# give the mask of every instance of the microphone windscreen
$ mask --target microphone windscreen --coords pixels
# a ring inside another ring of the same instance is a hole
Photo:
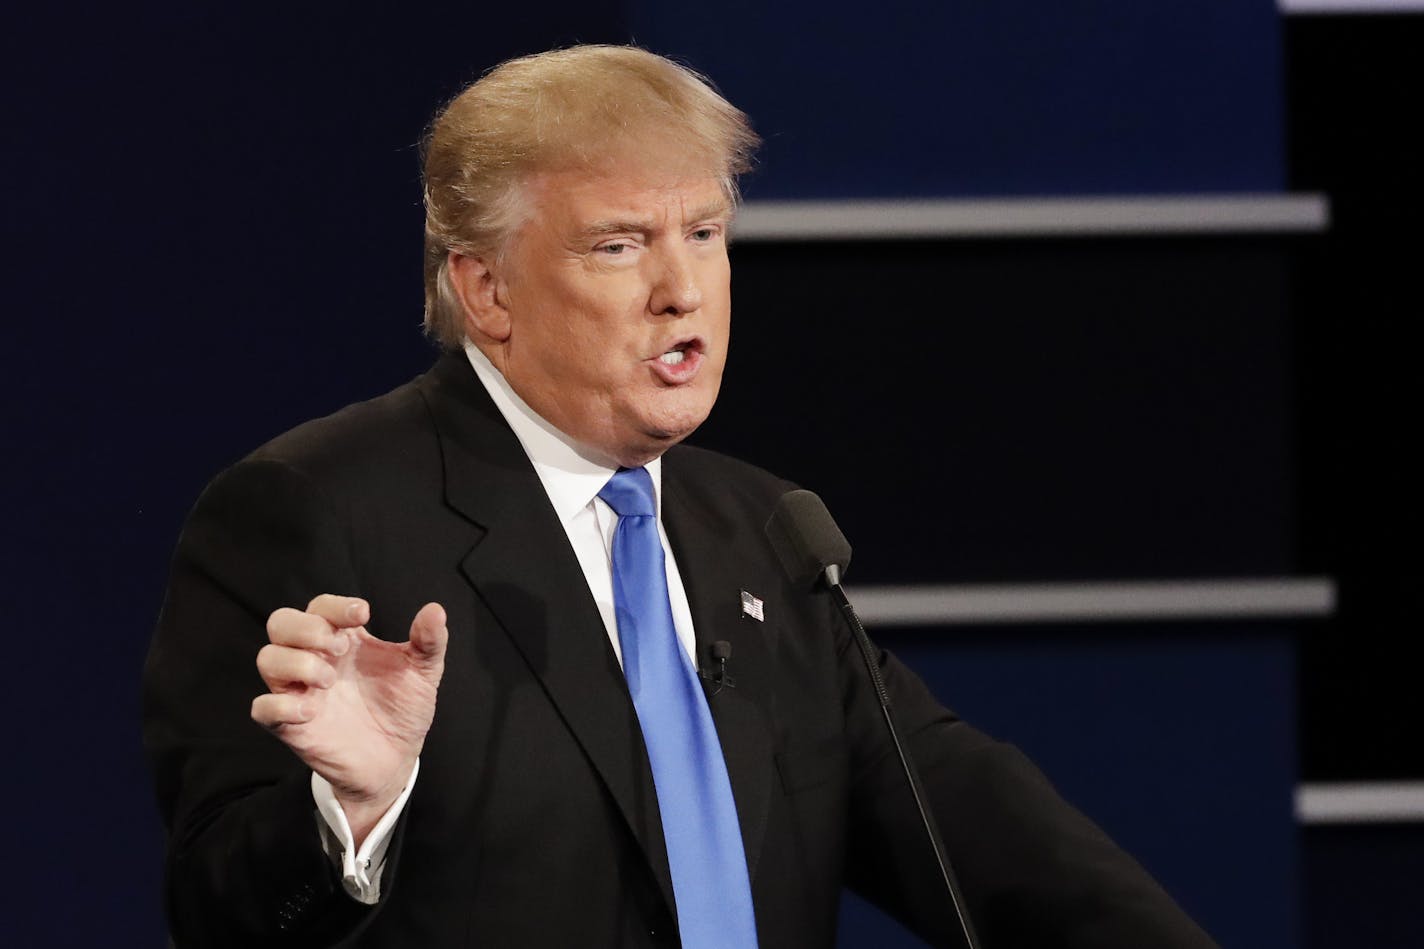
[[[766,525],[766,533],[786,573],[794,585],[809,590],[815,588],[828,566],[836,565],[843,573],[851,560],[851,547],[820,498],[811,491],[800,489],[783,494]]]

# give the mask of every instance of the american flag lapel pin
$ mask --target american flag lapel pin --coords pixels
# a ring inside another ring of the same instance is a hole
[[[745,590],[740,591],[742,610],[742,615],[750,617],[759,622],[764,622],[764,601]]]

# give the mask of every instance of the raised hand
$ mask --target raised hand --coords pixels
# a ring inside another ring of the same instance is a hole
[[[251,718],[274,731],[305,763],[330,783],[358,841],[364,838],[405,786],[432,722],[448,637],[445,612],[439,604],[426,604],[413,619],[408,643],[391,643],[370,635],[365,629],[371,607],[362,599],[324,594],[312,600],[305,612],[283,607],[270,615],[267,626],[270,641],[258,654],[256,667],[270,691],[253,699]]]

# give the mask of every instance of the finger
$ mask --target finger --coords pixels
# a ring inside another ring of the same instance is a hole
[[[280,608],[268,618],[267,629],[269,640],[274,644],[304,649],[320,650],[338,656],[345,654],[350,648],[350,638],[321,616],[288,608]]]
[[[427,603],[417,614],[412,623],[410,633],[410,642],[412,649],[418,658],[430,662],[442,662],[448,641],[447,616],[442,606],[437,603]]]
[[[285,690],[293,686],[321,689],[328,688],[336,682],[336,672],[333,666],[321,653],[279,645],[270,644],[259,650],[256,663],[259,673],[270,689]]]
[[[339,629],[362,626],[369,622],[370,612],[369,605],[364,599],[330,594],[321,594],[312,599],[308,605],[307,612],[320,616]]]
[[[253,720],[264,727],[273,728],[287,724],[302,724],[311,720],[314,712],[313,703],[310,699],[303,696],[286,693],[279,694],[265,693],[254,698],[251,708],[251,716]]]

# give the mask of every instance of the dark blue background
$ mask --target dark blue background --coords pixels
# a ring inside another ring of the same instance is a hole
[[[1279,20],[1274,4],[1260,0],[1182,0],[1066,2],[879,2],[872,4],[766,4],[748,0],[711,4],[644,2],[631,3],[631,33],[648,46],[688,58],[754,119],[767,142],[761,169],[746,188],[752,198],[1278,191],[1283,185]]]
[[[351,5],[70,5],[15,14],[3,42],[6,211],[0,235],[6,265],[6,589],[11,674],[5,691],[12,751],[4,799],[14,841],[7,944],[160,946],[160,834],[139,745],[138,679],[172,544],[187,508],[212,473],[291,424],[392,386],[424,368],[433,353],[420,336],[420,217],[416,142],[434,107],[499,59],[572,41],[638,41],[709,72],[768,139],[751,197],[1277,190],[1283,182],[1279,35],[1269,0],[1065,4],[688,5],[547,3],[512,9],[436,3],[382,14]],[[818,371],[759,381],[762,405],[796,397]],[[745,454],[785,437],[781,426],[735,425]],[[855,314],[819,313],[816,332],[848,331]]]

